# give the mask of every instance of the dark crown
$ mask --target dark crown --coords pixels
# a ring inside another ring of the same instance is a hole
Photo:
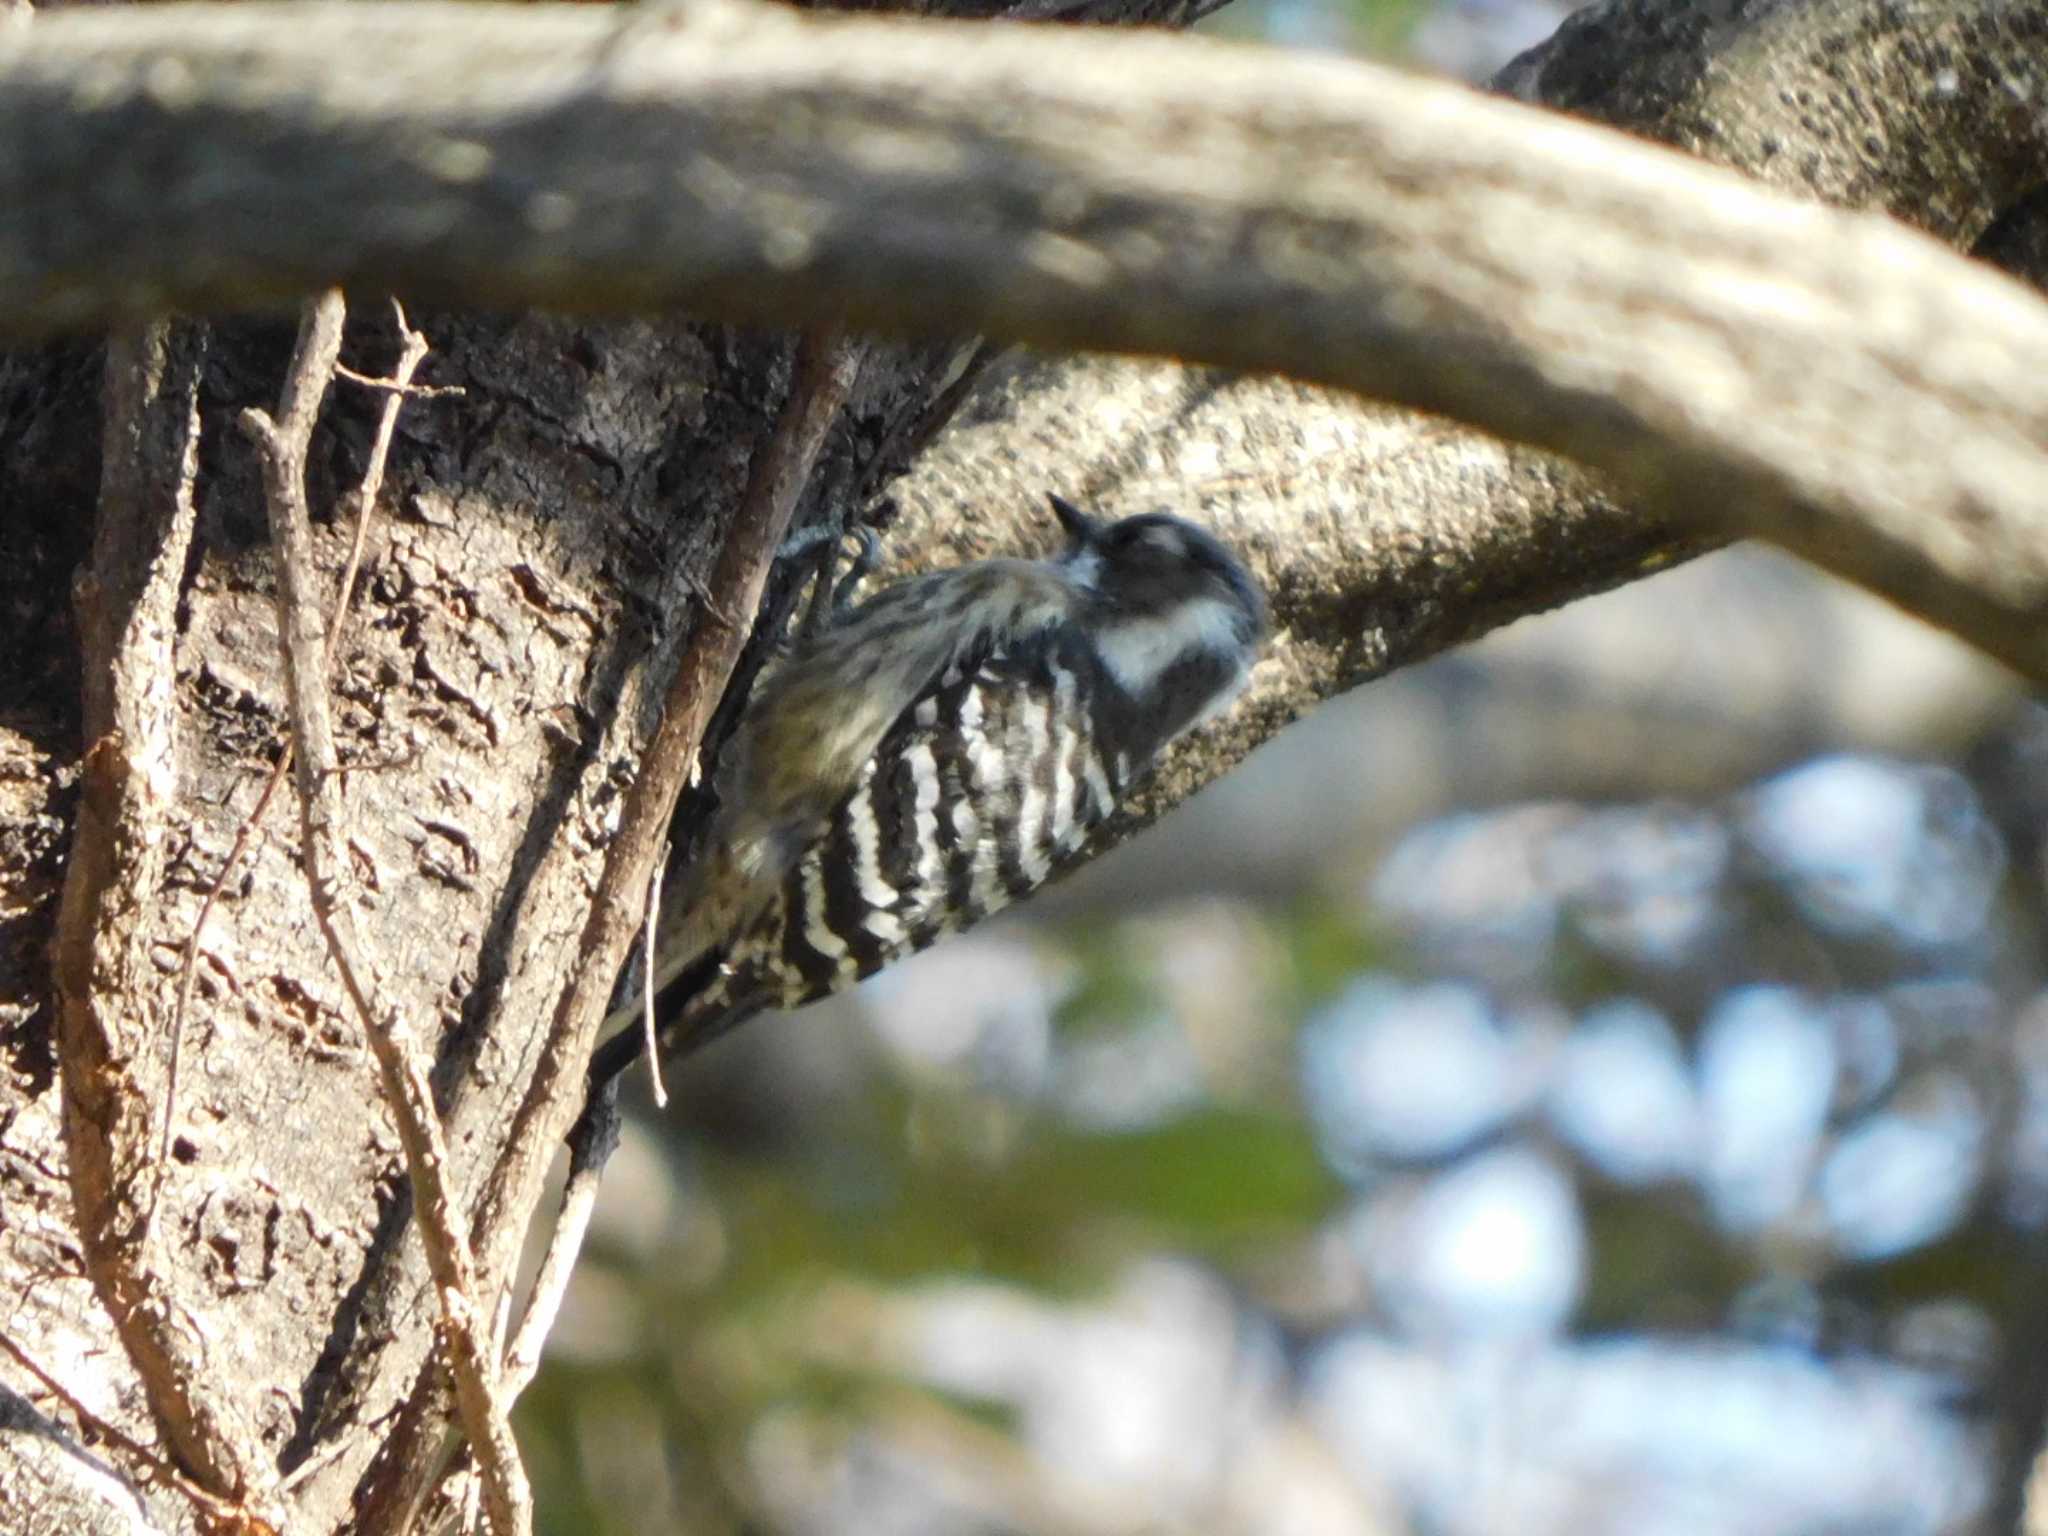
[[[1089,574],[1083,579],[1106,611],[1109,622],[1161,615],[1204,597],[1222,601],[1233,613],[1231,642],[1246,649],[1255,648],[1266,631],[1266,607],[1258,588],[1234,553],[1211,533],[1193,523],[1164,512],[1145,513],[1114,521],[1096,518],[1056,495],[1048,498],[1070,540],[1060,560],[1069,567],[1082,566]]]

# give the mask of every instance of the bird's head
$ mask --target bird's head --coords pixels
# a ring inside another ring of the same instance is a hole
[[[1226,702],[1255,657],[1267,629],[1266,606],[1258,588],[1238,557],[1211,533],[1184,519],[1159,511],[1111,521],[1094,517],[1056,495],[1048,498],[1068,537],[1057,562],[1086,595],[1090,625],[1108,671],[1128,695],[1145,696],[1181,674],[1214,679]]]

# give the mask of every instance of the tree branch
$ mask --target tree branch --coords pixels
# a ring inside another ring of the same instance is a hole
[[[891,492],[904,513],[891,530],[890,559],[912,570],[1026,547],[1045,536],[1041,497],[1048,484],[1118,515],[1162,506],[1193,511],[1248,553],[1274,600],[1280,632],[1246,702],[1217,726],[1177,745],[1161,769],[1121,810],[1111,842],[1149,823],[1319,701],[1510,622],[1687,559],[1726,538],[1621,501],[1599,478],[1567,462],[1326,390],[1160,362],[1027,359],[977,401]],[[2028,149],[2005,130],[2005,87],[2034,66],[1999,50],[2000,17],[1966,5],[1906,14],[1880,4],[1794,3],[1746,13],[1739,28],[1712,7],[1624,2],[1590,7],[1501,73],[1495,88],[1621,125],[1802,192],[1895,210],[1956,241],[1999,239],[2009,266],[2039,283],[2048,263],[2026,257],[2028,198],[2007,207]],[[1868,103],[1885,103],[1882,124],[1869,121]]]
[[[642,913],[637,894],[647,889],[682,787],[694,771],[703,731],[747,640],[747,629],[707,607],[664,701],[662,719],[623,809],[622,820],[579,952],[584,959],[564,988],[547,1044],[504,1152],[486,1184],[476,1219],[476,1245],[485,1273],[501,1284],[508,1280],[544,1170],[583,1106],[590,1047]],[[812,333],[802,341],[789,397],[750,471],[748,486],[713,573],[712,590],[736,613],[750,615],[758,608],[768,572],[828,431],[851,390],[862,348],[831,333]]]
[[[2048,309],[2018,287],[1891,223],[1816,208],[1612,133],[1382,68],[1158,36],[846,19],[707,0],[692,9],[629,16],[527,5],[482,21],[469,6],[243,6],[58,13],[0,45],[0,203],[43,211],[0,245],[0,330],[95,323],[145,304],[240,305],[339,278],[483,304],[662,308],[928,332],[980,331],[1055,347],[1166,353],[1315,380],[1448,415],[1603,469],[1644,508],[1774,540],[1960,633],[2028,675],[2048,679],[2048,410]],[[147,134],[174,170],[112,200],[90,173],[112,134]],[[2030,79],[2022,36],[2039,7],[2005,4],[1978,17]]]

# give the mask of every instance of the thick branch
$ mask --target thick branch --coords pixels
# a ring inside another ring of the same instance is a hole
[[[183,6],[45,17],[0,52],[0,203],[44,212],[0,235],[0,325],[22,331],[103,320],[139,305],[238,305],[339,278],[475,302],[701,310],[928,331],[982,331],[1053,346],[1167,353],[1316,380],[1449,415],[1605,469],[1646,508],[1771,538],[1944,624],[2034,677],[2048,672],[2048,387],[2034,362],[2048,347],[2048,311],[2020,288],[1893,224],[1798,204],[1726,174],[1587,126],[1373,67],[1168,38],[816,17],[712,0],[650,17],[524,6],[484,19],[473,7]],[[90,175],[112,141],[161,149],[135,186]],[[2035,7],[2007,5],[2004,37],[2017,54]]]

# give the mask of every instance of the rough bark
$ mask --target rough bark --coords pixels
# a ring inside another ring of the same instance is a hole
[[[436,347],[425,377],[468,393],[409,404],[334,689],[352,821],[364,938],[437,1047],[458,1201],[468,1205],[499,1154],[570,973],[626,784],[788,377],[788,341],[709,326],[447,313],[418,317]],[[1250,549],[1286,626],[1250,708],[1173,760],[1139,814],[1170,804],[1315,699],[1495,625],[1676,560],[1720,535],[1631,509],[1555,459],[1299,386],[1141,364],[1034,364],[999,379],[898,490],[891,563],[913,566],[1035,539],[1042,490],[1068,489],[1119,510],[1169,502],[1211,520]],[[162,1195],[158,1268],[203,1366],[191,1383],[209,1411],[246,1417],[255,1460],[308,1474],[292,1487],[291,1529],[326,1530],[387,1518],[372,1458],[386,1440],[435,1434],[446,1410],[418,1382],[435,1310],[408,1221],[398,1146],[311,921],[293,835],[280,817],[228,892],[204,946],[179,1138]],[[101,476],[95,349],[62,344],[0,362],[0,588],[13,646],[0,649],[0,1044],[9,1071],[0,1083],[0,1323],[104,1417],[150,1442],[175,1414],[124,1367],[71,1206],[72,1170],[57,1132],[56,1045],[41,972],[88,746],[105,734],[80,714],[82,640],[61,594],[81,559]],[[2010,167],[2039,126],[2011,111],[1997,70],[2023,71],[2030,6],[1951,6],[1939,17],[1843,2],[1748,7],[1603,6],[1508,74],[1512,86],[1855,205],[1884,207],[1966,244],[2017,199]],[[128,944],[147,961],[123,1058],[148,1107],[162,1075],[164,999],[196,909],[281,737],[282,701],[257,467],[230,424],[240,407],[274,398],[290,344],[287,325],[220,326],[201,388],[195,548],[181,573],[170,660],[171,798],[156,814],[164,856]],[[873,353],[804,506],[879,487],[944,380],[950,346]],[[328,512],[359,469],[376,401],[341,389],[315,442],[314,513]],[[392,348],[386,329],[353,328],[344,357],[372,373]],[[314,557],[329,580],[342,567],[347,530],[316,526]],[[146,1493],[160,1527],[189,1522],[184,1496],[159,1482]],[[61,1422],[66,1416],[0,1363],[8,1385]],[[787,608],[797,572],[770,581],[769,609]],[[1963,61],[1945,88],[1931,46]],[[167,1447],[195,1472],[205,1461],[172,1436]],[[405,110],[396,84],[370,100]]]

